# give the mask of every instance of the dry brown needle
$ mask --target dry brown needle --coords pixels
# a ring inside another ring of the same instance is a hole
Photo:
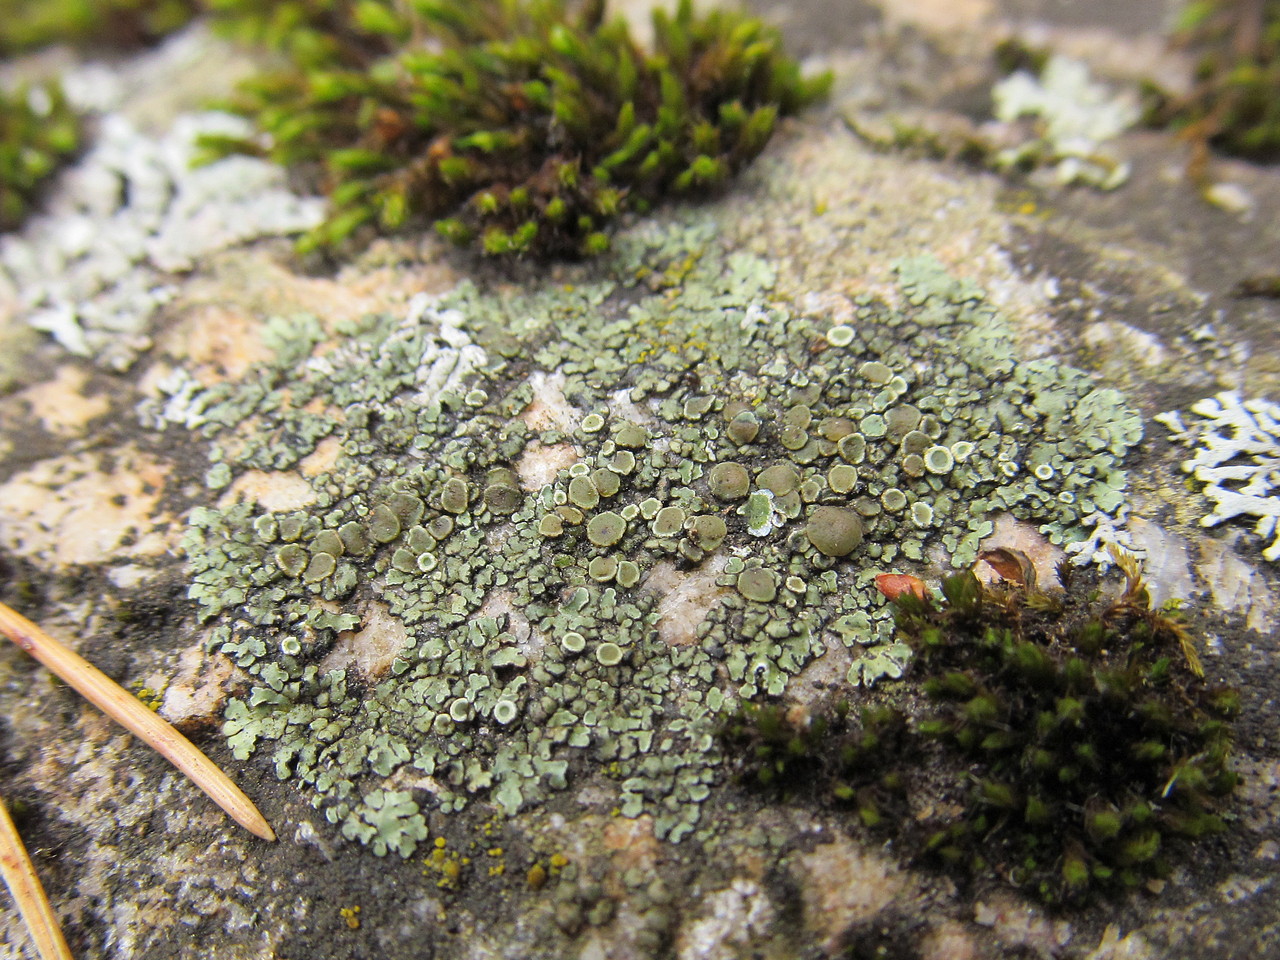
[[[257,836],[270,841],[275,839],[275,833],[253,803],[217,766],[177,730],[91,664],[12,609],[0,602],[0,631],[110,717],[154,748],[197,785],[234,820]]]
[[[14,899],[31,936],[39,956],[43,960],[71,960],[72,956],[55,915],[4,802],[0,796],[0,872]]]

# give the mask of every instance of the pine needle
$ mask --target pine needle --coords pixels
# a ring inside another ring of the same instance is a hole
[[[3,801],[0,796],[0,872],[14,899],[41,960],[72,960],[72,955],[31,861]]]
[[[150,745],[182,772],[238,823],[262,839],[275,841],[275,833],[253,803],[213,762],[172,726],[92,665],[6,605],[0,603],[0,631],[110,717]]]

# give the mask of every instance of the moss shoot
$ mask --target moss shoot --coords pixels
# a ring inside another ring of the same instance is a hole
[[[128,47],[153,43],[189,22],[201,6],[194,0],[0,0],[0,54],[10,55],[57,43],[99,47]]]
[[[332,201],[331,217],[303,243],[310,247],[336,244],[366,222],[393,231],[418,218],[430,219],[444,237],[488,255],[591,255],[608,248],[606,226],[626,211],[644,211],[666,194],[693,195],[717,188],[761,151],[781,114],[792,113],[824,93],[830,77],[802,78],[797,64],[782,53],[780,36],[760,21],[729,10],[697,15],[686,1],[672,14],[655,10],[653,50],[641,50],[621,18],[607,19],[604,2],[570,4],[563,0],[385,3],[368,0],[357,4],[284,4],[269,17],[244,15],[239,22],[251,35],[275,41],[293,61],[289,68],[260,78],[246,88],[238,108],[258,121],[267,142],[227,140],[210,145],[223,150],[262,151],[283,164],[318,170]],[[300,34],[282,28],[277,15],[287,8],[297,13]],[[242,5],[226,0],[227,16]]]

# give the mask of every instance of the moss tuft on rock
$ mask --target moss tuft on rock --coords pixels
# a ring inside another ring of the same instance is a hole
[[[855,809],[863,826],[895,831],[911,856],[969,877],[1001,876],[1048,902],[1079,900],[1094,891],[1135,886],[1167,875],[1176,845],[1223,832],[1222,806],[1239,780],[1228,764],[1233,740],[1229,721],[1239,709],[1236,691],[1206,683],[1191,635],[1174,613],[1153,608],[1135,562],[1123,556],[1124,587],[1111,593],[1076,584],[1064,565],[1061,591],[1039,591],[1029,568],[1014,551],[993,551],[987,559],[1008,579],[986,586],[969,569],[945,578],[936,601],[914,577],[886,577],[882,589],[895,596],[897,633],[913,648],[929,707],[910,722],[896,710],[865,711],[859,725],[847,724],[847,708],[799,722],[778,708],[747,706],[726,723],[722,735],[744,781],[786,790],[793,799],[806,785],[833,803]],[[927,814],[915,815],[910,797],[928,791],[931,798]]]
[[[197,0],[0,0],[0,55],[10,55],[57,43],[65,43],[87,47],[131,47],[153,43],[189,22],[201,7]]]
[[[288,69],[261,77],[246,87],[238,108],[257,119],[267,141],[225,139],[212,144],[216,149],[264,152],[281,163],[318,170],[332,201],[331,217],[303,243],[310,248],[337,244],[366,222],[391,232],[418,218],[431,219],[442,236],[487,255],[593,255],[608,248],[607,225],[626,211],[644,211],[667,194],[694,195],[716,189],[762,150],[780,115],[793,112],[822,95],[830,77],[802,78],[797,64],[782,53],[780,35],[760,21],[729,10],[697,15],[686,1],[672,14],[655,10],[653,50],[641,50],[622,19],[607,19],[603,1],[572,5],[563,0],[329,4],[284,4],[271,16],[294,9],[300,34],[283,29],[275,19],[238,13],[235,0],[215,4],[252,34],[275,42],[294,61]]]

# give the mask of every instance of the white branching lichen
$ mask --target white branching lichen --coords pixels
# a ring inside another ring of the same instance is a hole
[[[1203,419],[1186,427],[1176,411],[1155,417],[1173,432],[1173,440],[1194,449],[1192,457],[1182,463],[1182,468],[1206,485],[1202,493],[1214,504],[1213,510],[1199,521],[1206,527],[1244,516],[1256,518],[1255,533],[1271,542],[1261,553],[1270,562],[1280,559],[1280,406],[1262,398],[1243,400],[1235,393],[1225,392],[1193,404],[1189,411]]]
[[[1071,555],[1071,562],[1079,567],[1094,563],[1104,572],[1114,564],[1116,551],[1141,559],[1145,559],[1147,551],[1134,544],[1132,535],[1127,528],[1129,509],[1125,504],[1117,510],[1114,516],[1101,511],[1096,511],[1081,518],[1081,524],[1089,528],[1089,535],[1084,539],[1064,546],[1064,552]]]

